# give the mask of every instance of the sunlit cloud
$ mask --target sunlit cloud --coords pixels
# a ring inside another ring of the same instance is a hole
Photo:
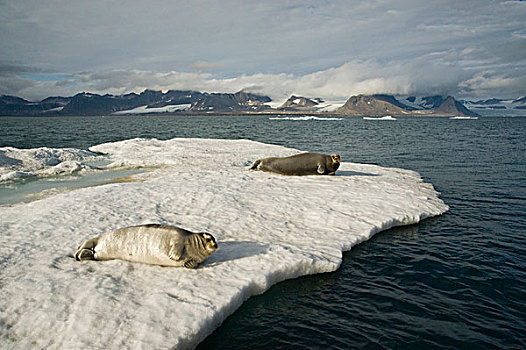
[[[403,62],[393,61],[383,65],[375,60],[366,61],[350,61],[338,67],[303,75],[283,74],[245,74],[230,78],[220,78],[210,73],[200,72],[158,72],[138,70],[120,70],[92,73],[83,72],[65,78],[61,76],[55,81],[47,79],[17,79],[21,82],[17,92],[22,95],[37,99],[51,95],[72,95],[85,91],[102,94],[107,93],[118,95],[133,92],[139,93],[146,89],[163,90],[195,90],[205,92],[227,92],[231,93],[243,90],[269,96],[274,100],[285,100],[293,94],[303,96],[342,100],[356,94],[375,94],[384,93],[396,95],[448,94],[472,93],[478,89],[485,92],[495,88],[500,90],[508,84],[518,85],[519,79],[504,78],[489,72],[482,74],[470,72],[461,67],[437,63],[432,66],[426,61]]]

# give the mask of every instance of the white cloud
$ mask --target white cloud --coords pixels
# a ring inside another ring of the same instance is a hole
[[[516,97],[524,96],[526,84],[526,73],[522,71],[522,75],[508,76],[489,71],[484,71],[476,74],[471,78],[464,81],[459,84],[459,90],[463,93],[467,95],[484,97],[485,96]]]
[[[244,90],[267,95],[274,100],[284,100],[293,94],[311,97],[319,97],[327,99],[345,99],[352,95],[384,93],[398,95],[417,94],[455,94],[472,90],[474,86],[483,87],[480,77],[458,66],[439,63],[431,64],[425,60],[409,62],[393,61],[383,64],[373,59],[366,61],[350,61],[338,67],[303,75],[284,74],[246,74],[229,78],[221,78],[210,73],[190,72],[158,72],[138,70],[121,70],[93,73],[81,73],[60,81],[36,81],[29,85],[27,78],[18,90],[19,95],[33,99],[39,99],[52,95],[71,95],[84,91],[99,93],[122,94],[132,92],[140,92],[146,89],[166,90],[170,89],[181,90],[195,90],[207,92],[234,92]],[[505,86],[507,82],[514,83],[510,80],[503,80],[500,87]]]
[[[317,0],[297,1],[246,1],[226,0],[221,2],[206,0],[192,2],[159,0],[153,2],[135,1],[125,3],[96,0],[87,2],[19,0],[15,2],[0,2],[0,67],[12,67],[5,71],[0,68],[0,93],[25,95],[31,97],[82,91],[105,93],[119,93],[149,88],[165,88],[229,91],[245,88],[275,96],[285,96],[290,93],[324,97],[342,97],[357,93],[478,93],[475,88],[486,86],[475,78],[484,72],[492,72],[490,77],[505,77],[501,85],[495,87],[501,93],[516,93],[516,81],[509,77],[525,75],[525,60],[524,19],[526,15],[526,2],[498,2],[486,0],[423,2],[414,0],[372,1],[338,0],[323,2]],[[44,73],[70,75],[70,79],[59,82],[38,82],[22,78],[25,71],[16,66]],[[486,91],[491,95],[490,84]]]

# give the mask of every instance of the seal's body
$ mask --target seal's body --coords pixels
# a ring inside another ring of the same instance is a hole
[[[277,157],[259,159],[255,161],[249,170],[258,170],[286,175],[334,175],[340,164],[340,156],[336,154],[327,155],[318,153],[312,153],[308,152],[282,158],[275,158]]]
[[[156,265],[194,268],[219,248],[213,236],[207,233],[194,233],[178,227],[155,224],[141,225],[121,228],[105,235],[86,240],[79,248],[75,255],[76,260],[100,260],[119,259]]]

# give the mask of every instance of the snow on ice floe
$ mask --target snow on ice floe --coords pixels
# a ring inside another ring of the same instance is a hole
[[[69,174],[84,170],[96,168],[88,163],[100,159],[100,156],[92,152],[70,148],[56,149],[44,147],[31,149],[21,149],[10,147],[0,147],[0,183],[7,181],[36,176],[49,176],[62,174]]]
[[[181,349],[194,347],[215,329],[249,297],[263,292],[277,282],[303,275],[333,271],[341,265],[342,252],[390,227],[416,223],[425,218],[441,214],[448,210],[431,184],[423,182],[418,172],[343,161],[336,176],[289,177],[247,170],[257,158],[297,154],[298,150],[245,140],[175,139],[164,141],[152,139],[134,139],[91,147],[91,151],[107,153],[114,164],[141,164],[157,167],[153,171],[142,174],[143,182],[119,183],[61,193],[38,201],[0,208],[0,347],[5,348],[30,348],[63,349],[76,347],[114,349],[128,348]],[[102,262],[76,262],[72,254],[83,240],[121,227],[145,223],[162,223],[180,226],[193,231],[208,231],[217,238],[220,248],[197,269],[169,268],[115,260]]]

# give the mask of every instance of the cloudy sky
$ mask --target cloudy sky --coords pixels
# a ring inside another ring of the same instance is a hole
[[[330,99],[344,99],[355,94],[389,93],[399,95],[450,94],[460,98],[506,97],[515,98],[526,95],[526,1],[468,0],[372,0],[366,1],[344,0],[265,1],[259,0],[149,0],[0,0],[0,93],[38,100],[51,95],[69,96],[82,91],[117,94],[150,89],[190,89],[212,92],[234,92],[242,89],[271,96],[275,100],[287,98],[292,94]]]

